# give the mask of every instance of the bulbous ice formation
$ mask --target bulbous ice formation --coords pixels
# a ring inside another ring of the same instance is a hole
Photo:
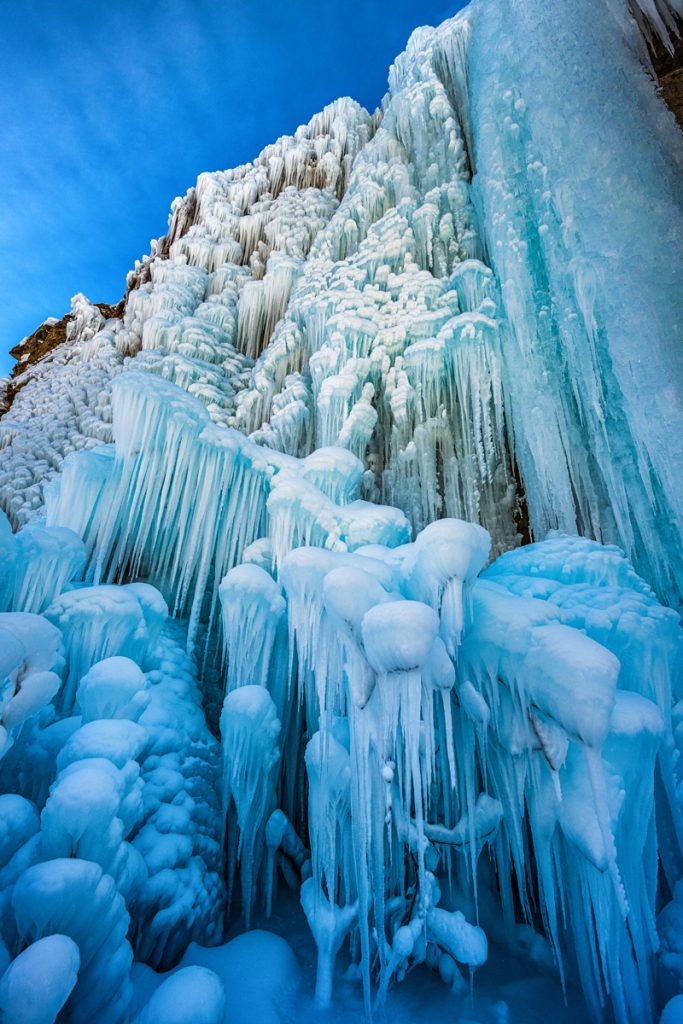
[[[166,1024],[222,1024],[225,1018],[225,993],[220,978],[213,972],[201,966],[188,966],[173,974],[163,982],[153,994],[141,1013],[135,1017],[135,1024],[155,1024],[162,1021]]]
[[[466,621],[471,584],[488,560],[490,549],[490,538],[486,531],[474,524],[450,520],[442,520],[428,526],[419,535],[409,555],[402,564],[402,587],[407,596],[427,603],[440,614],[443,627],[442,638],[451,657],[455,656]]]
[[[149,703],[150,699],[147,680],[144,674],[135,662],[124,656],[115,656],[98,662],[80,679],[77,692],[77,704],[84,722],[106,719],[128,719],[136,722]]]
[[[158,593],[151,588],[140,589],[138,583],[123,587],[103,586],[70,590],[58,597],[46,611],[46,618],[60,629],[66,641],[67,653],[67,678],[60,696],[64,712],[72,711],[78,682],[98,661],[114,656],[124,656],[136,662],[144,660],[148,646],[152,645],[167,614],[166,606]]]
[[[76,982],[80,965],[80,954],[77,944],[65,935],[51,934],[29,945],[9,966],[0,980],[0,1007],[6,1024],[52,1024],[67,1000]]]
[[[117,892],[113,881],[95,864],[78,859],[57,859],[29,867],[20,877],[14,889],[13,904],[19,938],[23,942],[34,942],[54,934],[63,934],[77,945],[80,952],[80,968],[77,981],[69,997],[68,1010],[71,1019],[78,1022],[96,1019],[104,1022],[120,1020],[126,1010],[131,991],[129,976],[132,952],[126,938],[128,919],[123,900]]]

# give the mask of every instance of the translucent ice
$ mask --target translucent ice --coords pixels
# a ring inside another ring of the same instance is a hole
[[[221,731],[224,759],[223,796],[224,813],[228,819],[228,891],[231,896],[236,861],[240,862],[243,907],[248,925],[255,896],[255,889],[264,850],[264,833],[266,822],[275,807],[275,770],[280,755],[277,743],[281,728],[274,703],[262,686],[248,685],[231,691],[226,697],[221,718]]]
[[[1,1010],[8,1019],[88,1021],[278,1021],[298,973],[284,940],[253,931],[221,946],[239,895],[247,922],[258,906],[307,918],[318,951],[316,1001],[328,1005],[342,960],[363,983],[366,1017],[415,966],[432,967],[457,995],[500,944],[559,974],[572,1005],[578,978],[589,1013],[627,1024],[651,1021],[683,977],[683,727],[682,640],[676,607],[681,595],[681,289],[681,138],[652,81],[646,42],[673,50],[682,0],[577,0],[573,3],[477,1],[438,28],[418,29],[391,68],[387,95],[374,116],[344,98],[240,168],[207,174],[172,206],[168,232],[130,272],[125,300],[112,311],[76,294],[65,322],[48,321],[21,347],[0,432],[0,812]],[[300,900],[275,887],[281,875]]]

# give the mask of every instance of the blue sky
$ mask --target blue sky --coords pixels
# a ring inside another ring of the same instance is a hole
[[[71,295],[82,290],[92,301],[117,302],[124,290],[126,272],[149,247],[149,240],[164,233],[171,199],[187,190],[201,171],[230,167],[248,160],[279,135],[291,132],[326,103],[346,93],[373,109],[384,94],[388,67],[417,24],[436,24],[463,5],[459,0],[415,3],[408,0],[347,0],[343,3],[229,0],[0,0],[0,126],[0,375],[10,370],[9,349],[49,316],[67,313]]]

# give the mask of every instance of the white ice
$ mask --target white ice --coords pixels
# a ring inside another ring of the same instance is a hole
[[[683,143],[650,75],[647,41],[673,50],[682,0],[576,0],[571,4],[475,0],[441,27],[417,29],[390,69],[388,92],[374,115],[342,98],[238,169],[204,174],[172,207],[168,231],[130,273],[125,299],[113,316],[78,293],[66,322],[48,321],[23,345],[0,426],[0,1012],[9,1022],[278,1024],[357,992],[367,1019],[418,977],[441,978],[454,1015],[500,1023],[512,1018],[507,1005],[476,1002],[506,966],[502,949],[526,956],[524,980],[554,972],[576,1014],[609,1015],[619,1024],[678,1019],[683,985],[683,660],[678,608],[682,590],[681,256]],[[285,941],[258,930],[225,940],[263,913],[297,939],[305,978]]]

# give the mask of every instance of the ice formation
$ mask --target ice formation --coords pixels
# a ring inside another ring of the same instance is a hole
[[[56,345],[39,359],[25,346],[0,434],[0,1015],[14,1024],[280,1021],[310,1005],[327,1007],[355,985],[354,1019],[380,1014],[404,979],[439,974],[467,1019],[510,1020],[509,1008],[476,1003],[504,948],[557,978],[576,1018],[637,1024],[678,1019],[683,991],[683,701],[679,607],[683,591],[681,291],[675,276],[683,238],[683,142],[648,73],[648,40],[672,48],[683,12],[680,0],[477,1],[438,28],[418,29],[391,68],[387,96],[374,114],[341,99],[240,169],[206,174],[172,208],[168,232],[129,274],[125,299],[112,317],[77,294]],[[306,921],[317,975],[303,981],[286,941],[250,925],[269,919],[297,944]]]

